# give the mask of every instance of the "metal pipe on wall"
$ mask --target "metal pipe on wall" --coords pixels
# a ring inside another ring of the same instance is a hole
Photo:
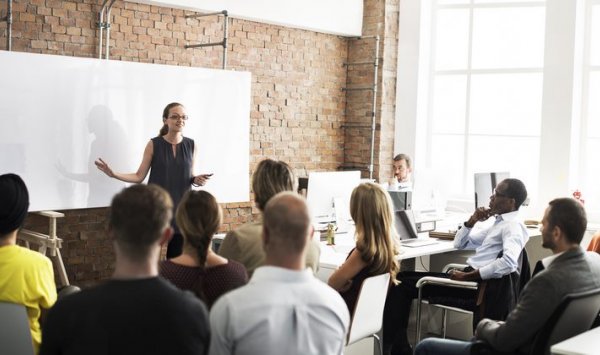
[[[97,24],[99,29],[99,37],[98,58],[102,60],[103,45],[104,43],[105,59],[109,59],[110,35],[110,13],[113,6],[116,0],[104,0],[100,11],[98,16],[99,20]],[[103,30],[106,29],[106,39],[105,44],[103,40],[104,36]],[[104,21],[106,17],[106,22]]]
[[[379,55],[379,48],[380,40],[379,36],[375,36],[375,49],[373,89],[373,101],[372,105],[373,111],[372,111],[371,134],[370,154],[369,175],[369,179],[373,179],[374,163],[375,136],[376,126],[376,114],[377,106],[376,108],[378,85],[378,77]]]
[[[98,57],[100,59],[102,59],[102,51],[103,39],[104,19],[104,11],[109,0],[104,0],[103,4],[98,16],[98,21],[97,25],[99,29],[99,38]]]
[[[7,51],[11,51],[12,47],[12,0],[8,0],[7,3],[7,14],[5,17],[1,18],[0,17],[0,21],[6,21],[7,23],[7,30],[6,47]]]
[[[191,48],[199,48],[204,47],[221,45],[223,48],[222,69],[226,69],[227,55],[228,31],[228,14],[227,10],[222,10],[224,11],[217,12],[198,14],[194,14],[186,15],[185,18],[196,18],[209,16],[220,15],[224,15],[223,32],[223,40],[219,42],[204,43],[202,44],[185,45],[184,48],[188,49]]]
[[[110,19],[110,15],[112,7],[114,4],[116,0],[111,0],[111,2],[106,11],[106,33],[105,54],[105,59],[109,59],[110,47],[110,26],[111,28]]]

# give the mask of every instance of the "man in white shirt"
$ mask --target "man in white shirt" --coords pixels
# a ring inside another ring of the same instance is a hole
[[[600,288],[600,255],[592,252],[586,252],[579,246],[586,229],[587,219],[583,206],[577,201],[571,198],[559,198],[550,202],[543,217],[541,230],[544,248],[552,249],[553,255],[543,259],[544,269],[527,284],[520,296],[518,306],[510,313],[505,322],[484,319],[478,324],[475,334],[476,339],[484,341],[489,344],[494,352],[525,354],[530,354],[535,336],[557,308],[567,294]],[[428,338],[417,345],[416,353],[425,355],[440,354],[448,355],[471,354],[472,342]]]
[[[397,155],[393,159],[393,173],[394,177],[390,182],[390,187],[394,187],[396,186],[402,188],[412,187],[411,178],[412,167],[411,160],[410,156],[406,154],[402,153]]]
[[[455,270],[450,274],[438,273],[406,272],[398,273],[397,278],[401,283],[392,289],[387,301],[384,322],[384,352],[391,350],[391,354],[411,354],[412,350],[409,345],[406,331],[412,300],[417,297],[416,282],[425,276],[447,277],[454,280],[483,282],[487,288],[482,301],[477,304],[474,291],[450,287],[428,286],[423,292],[424,297],[438,303],[474,310],[474,326],[484,316],[501,320],[505,318],[514,306],[519,292],[520,255],[528,239],[527,229],[518,217],[518,210],[527,197],[527,191],[523,183],[517,179],[505,179],[499,183],[490,199],[489,210],[483,207],[476,210],[455,236],[454,245],[457,249],[475,249],[475,255],[467,259],[468,270],[462,271]],[[479,231],[472,229],[477,222],[484,221],[493,216],[497,219],[491,227]]]
[[[210,354],[214,355],[227,354],[248,355],[291,354],[341,354],[344,347],[350,316],[346,306],[340,295],[334,290],[314,277],[311,271],[305,268],[305,255],[308,243],[312,237],[312,229],[308,209],[303,199],[298,195],[288,192],[282,192],[272,198],[267,204],[264,211],[263,245],[266,255],[264,266],[257,268],[248,284],[221,297],[212,308],[210,316],[212,331]]]

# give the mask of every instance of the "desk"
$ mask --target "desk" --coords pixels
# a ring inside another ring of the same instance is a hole
[[[599,353],[599,343],[598,339],[600,339],[600,327],[597,327],[586,332],[551,346],[551,354],[560,355],[590,355]]]
[[[319,265],[318,278],[326,282],[329,277],[346,259],[350,250],[355,247],[354,232],[340,233],[336,234],[336,245],[331,246],[327,245],[325,241],[320,242],[321,255]],[[456,250],[453,245],[453,241],[440,239],[438,243],[419,247],[401,247],[401,253],[398,257],[398,261],[417,257],[442,253]]]

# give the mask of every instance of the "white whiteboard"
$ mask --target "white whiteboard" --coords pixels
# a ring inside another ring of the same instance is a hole
[[[220,203],[249,201],[249,147],[250,73],[198,68],[139,63],[0,51],[0,174],[11,172],[21,175],[30,189],[31,211],[54,209],[72,209],[108,206],[113,195],[127,184],[107,177],[94,166],[94,160],[101,156],[117,172],[135,172],[140,164],[144,149],[149,139],[156,136],[162,125],[162,110],[169,103],[175,101],[184,104],[190,117],[186,124],[184,135],[195,140],[198,155],[194,173],[215,173],[205,189],[213,193]]]

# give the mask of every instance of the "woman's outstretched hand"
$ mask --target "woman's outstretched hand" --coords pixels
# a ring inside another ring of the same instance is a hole
[[[94,162],[94,163],[99,170],[103,172],[108,176],[112,178],[114,177],[114,173],[107,163],[105,162],[100,158]]]

